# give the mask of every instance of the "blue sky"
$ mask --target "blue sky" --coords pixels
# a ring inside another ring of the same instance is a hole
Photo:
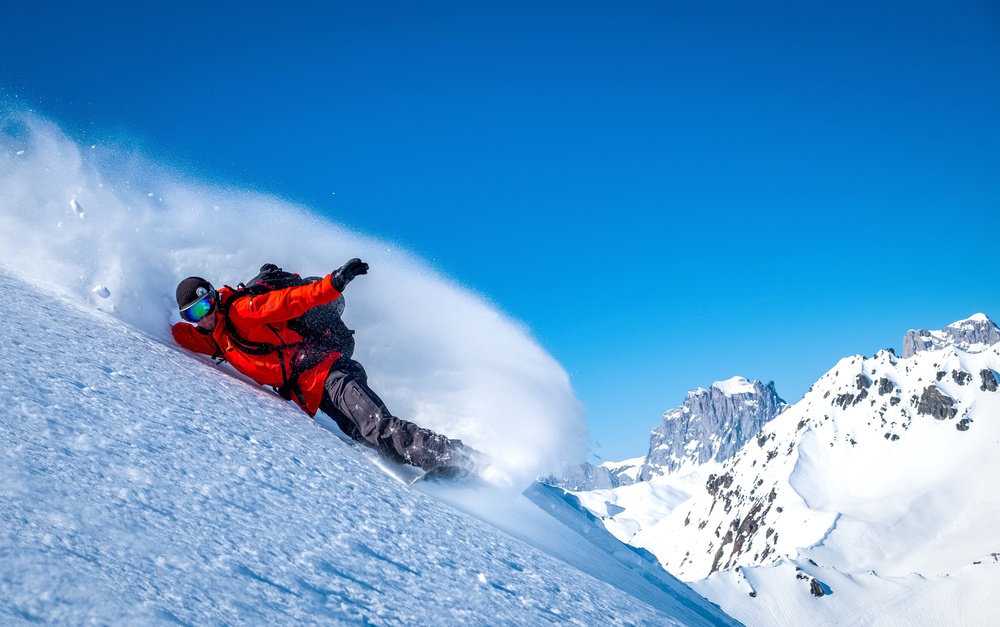
[[[897,347],[908,328],[938,328],[979,311],[1000,319],[997,252],[1000,188],[1000,8],[987,0],[960,0],[946,5],[928,2],[554,2],[174,3],[159,8],[132,3],[21,2],[4,8],[0,32],[0,87],[4,99],[37,109],[83,141],[124,142],[197,177],[274,192],[353,228],[406,246],[523,322],[568,371],[587,410],[595,454],[610,460],[642,455],[662,412],[680,404],[687,390],[736,375],[774,381],[785,400],[794,401],[842,356]]]

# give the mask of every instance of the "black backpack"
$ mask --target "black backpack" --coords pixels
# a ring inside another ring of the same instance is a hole
[[[311,348],[338,352],[347,358],[352,358],[355,346],[354,331],[348,328],[341,317],[345,304],[343,294],[334,302],[314,307],[305,312],[302,316],[288,321],[288,326],[302,336],[303,342]],[[311,277],[303,278],[296,274],[284,271],[275,264],[268,263],[262,266],[259,273],[247,283],[239,285],[236,293],[229,301],[244,295],[255,296],[290,287],[306,285],[323,279],[319,277]]]

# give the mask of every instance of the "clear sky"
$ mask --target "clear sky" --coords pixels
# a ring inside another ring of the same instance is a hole
[[[731,2],[273,2],[71,3],[5,2],[0,19],[0,94],[5,101],[33,108],[85,142],[121,142],[197,177],[278,194],[360,231],[400,243],[523,322],[567,370],[587,411],[594,453],[608,460],[643,455],[662,412],[680,404],[687,390],[737,375],[775,381],[779,394],[794,402],[841,357],[900,345],[908,328],[938,328],[979,311],[1000,319],[998,236],[1000,205],[1000,6],[991,0],[820,3],[799,1]]]

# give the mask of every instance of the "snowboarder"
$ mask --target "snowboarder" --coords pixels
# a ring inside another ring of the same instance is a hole
[[[292,400],[312,417],[321,409],[351,438],[376,449],[388,459],[438,473],[474,473],[481,462],[481,455],[457,439],[451,439],[392,415],[378,396],[368,387],[366,372],[360,363],[341,353],[304,340],[301,327],[294,324],[294,320],[313,308],[335,301],[354,278],[367,273],[369,265],[356,257],[326,277],[306,284],[256,294],[252,291],[225,286],[217,290],[204,278],[190,276],[179,283],[176,298],[183,321],[172,326],[173,338],[185,349],[227,360],[235,369],[262,385],[272,386],[284,398]]]

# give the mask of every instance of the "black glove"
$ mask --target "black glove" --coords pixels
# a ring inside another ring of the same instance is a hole
[[[343,292],[349,282],[359,275],[367,274],[369,268],[368,264],[363,262],[358,258],[353,258],[347,262],[339,269],[333,272],[331,276],[331,284],[338,292]]]

